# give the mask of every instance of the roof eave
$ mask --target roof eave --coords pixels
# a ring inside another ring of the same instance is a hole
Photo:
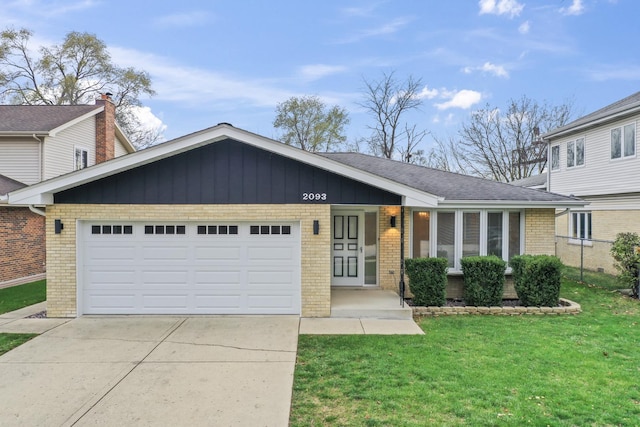
[[[448,200],[438,205],[438,208],[483,208],[492,207],[506,209],[514,208],[512,209],[535,208],[539,209],[548,208],[560,208],[583,207],[591,203],[590,202],[579,200],[553,201],[502,200]]]
[[[561,127],[554,131],[543,134],[541,137],[544,141],[551,142],[551,140],[559,138],[563,136],[582,131],[604,124],[615,121],[640,112],[640,103],[636,103],[631,106],[627,106],[623,108],[613,111],[612,113],[597,119],[586,122],[578,125],[566,127]]]

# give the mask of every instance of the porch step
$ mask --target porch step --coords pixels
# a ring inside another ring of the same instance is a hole
[[[357,288],[331,288],[331,318],[370,318],[412,320],[412,309],[405,304],[402,308],[400,301],[400,297],[393,291],[377,289]]]

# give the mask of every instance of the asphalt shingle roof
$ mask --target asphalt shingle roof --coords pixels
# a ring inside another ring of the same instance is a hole
[[[100,105],[66,105],[62,106],[56,105],[0,105],[0,133],[23,132],[48,132],[60,126],[81,116],[101,107]]]
[[[575,201],[579,199],[542,191],[460,174],[363,154],[359,153],[321,153],[320,155],[332,160],[366,171],[393,181],[442,198],[448,201],[469,201],[558,202]]]
[[[572,128],[587,124],[590,122],[606,118],[611,115],[623,112],[628,109],[634,108],[640,106],[640,92],[637,92],[629,96],[606,106],[598,110],[586,115],[563,126],[552,130],[541,136],[544,139],[552,138],[555,134],[572,129]]]
[[[540,186],[546,185],[547,181],[547,173],[545,172],[540,174],[510,182],[509,184],[523,187],[527,187]]]
[[[5,195],[12,191],[28,186],[25,184],[20,182],[13,179],[0,174],[0,195]]]

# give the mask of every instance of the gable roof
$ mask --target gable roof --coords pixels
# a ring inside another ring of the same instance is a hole
[[[105,107],[98,105],[0,105],[0,135],[7,134],[13,135],[18,134],[48,134],[70,122],[99,113]]]
[[[602,124],[621,119],[636,113],[640,112],[640,91],[606,106],[596,111],[586,115],[564,126],[552,130],[542,135],[542,139],[547,140],[551,140],[571,133],[585,130]]]
[[[126,156],[120,157],[13,192],[8,196],[11,204],[53,204],[53,194],[84,184],[210,144],[229,139],[233,139],[367,184],[401,196],[403,205],[419,207],[438,207],[443,204],[464,204],[484,202],[496,205],[535,205],[548,207],[565,206],[583,206],[584,202],[579,199],[526,189],[486,180],[354,153],[330,154],[317,154],[301,150],[274,140],[239,129],[227,124],[218,125]]]
[[[442,199],[438,206],[450,204],[485,203],[493,204],[498,203],[524,202],[531,203],[563,203],[579,201],[579,199],[489,180],[397,161],[358,153],[322,153],[323,156],[360,169],[366,170],[394,181],[435,195]]]
[[[5,195],[12,191],[22,188],[26,187],[27,185],[23,183],[8,177],[0,174],[0,196]]]

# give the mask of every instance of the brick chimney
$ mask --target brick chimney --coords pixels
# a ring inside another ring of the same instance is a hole
[[[115,104],[111,101],[110,93],[101,94],[101,99],[96,99],[96,105],[104,105],[104,110],[95,116],[96,120],[96,164],[115,158]]]

